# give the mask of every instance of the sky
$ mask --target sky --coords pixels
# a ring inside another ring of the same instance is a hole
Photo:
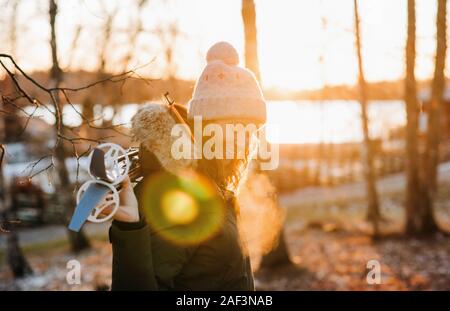
[[[353,30],[353,0],[255,0],[256,6],[259,60],[263,87],[291,90],[301,90],[319,88],[323,85],[355,84],[357,75]],[[164,76],[165,62],[161,41],[154,29],[166,29],[172,23],[177,23],[181,33],[172,44],[175,51],[177,77],[187,79],[197,79],[205,64],[204,56],[209,46],[218,41],[228,41],[235,46],[243,59],[243,28],[241,16],[241,0],[150,0],[142,10],[136,11],[133,0],[127,1],[110,0],[105,2],[108,12],[118,8],[113,27],[114,35],[107,52],[110,59],[108,70],[121,71],[120,60],[127,51],[127,31],[139,15],[147,32],[139,36],[135,47],[138,51],[130,66],[142,65],[152,61],[151,65],[142,69],[142,74],[157,77]],[[402,78],[404,73],[404,48],[406,37],[406,0],[359,0],[360,8],[364,65],[367,81],[393,80]],[[98,50],[102,43],[101,28],[107,17],[100,1],[76,0],[59,1],[60,12],[57,19],[57,33],[60,61],[64,68],[94,70],[98,64]],[[18,41],[15,56],[23,67],[28,70],[46,69],[50,67],[49,38],[49,28],[47,20],[47,0],[21,0],[17,25]],[[434,65],[436,0],[417,0],[417,79],[426,79],[432,76]],[[76,27],[80,23],[86,26],[82,30],[79,47],[73,52],[71,46]],[[8,27],[7,18],[8,10],[4,10],[0,17],[1,28]],[[3,43],[0,47],[1,52],[10,52],[10,46]],[[3,32],[2,42],[8,42]]]

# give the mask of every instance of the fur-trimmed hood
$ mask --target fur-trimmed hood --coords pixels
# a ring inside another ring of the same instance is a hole
[[[171,152],[174,141],[181,138],[171,136],[171,132],[173,128],[177,123],[171,114],[167,105],[155,103],[149,103],[138,110],[131,120],[131,134],[134,141],[140,143],[141,147],[146,149],[154,154],[162,166],[168,171],[174,173],[182,169],[194,168],[196,164],[192,153],[193,147],[190,159],[175,159]],[[184,132],[185,138],[190,144],[190,137],[188,132]]]

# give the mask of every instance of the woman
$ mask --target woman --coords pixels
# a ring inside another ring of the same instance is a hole
[[[112,290],[254,290],[253,277],[249,258],[239,237],[237,223],[238,211],[235,198],[248,169],[252,150],[250,138],[241,145],[234,143],[234,133],[231,139],[227,136],[222,140],[224,151],[233,143],[233,158],[229,154],[219,158],[203,157],[197,162],[196,170],[214,184],[224,206],[223,220],[211,236],[196,243],[176,243],[166,238],[166,233],[154,229],[153,213],[143,212],[148,209],[148,193],[144,186],[158,170],[169,170],[166,159],[151,152],[149,148],[145,148],[145,143],[141,144],[141,163],[145,165],[144,178],[133,192],[129,180],[125,180],[121,194],[121,205],[110,230],[110,238],[113,248]],[[192,99],[189,104],[189,111],[180,111],[188,121],[193,131],[199,129],[192,125],[195,118],[201,117],[203,124],[202,130],[211,123],[223,129],[229,124],[255,124],[259,126],[265,122],[266,116],[265,102],[258,84],[251,72],[237,66],[239,61],[237,51],[227,42],[219,42],[211,47],[207,54],[207,64],[196,85]],[[140,127],[139,131],[147,126],[133,123],[133,127]],[[205,147],[207,137],[201,136],[203,140],[201,146]],[[134,120],[146,120],[145,116],[137,116]],[[248,138],[255,133],[246,133]],[[240,157],[235,156],[241,151]],[[159,200],[157,197],[149,200]]]

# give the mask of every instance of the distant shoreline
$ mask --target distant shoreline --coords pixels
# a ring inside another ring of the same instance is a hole
[[[78,92],[71,94],[71,99],[75,102],[80,102],[86,99],[108,101],[108,99],[104,98],[98,94],[92,94],[92,91],[98,90],[103,92],[106,90],[112,94],[119,103],[128,103],[132,102],[139,103],[152,100],[158,100],[167,90],[177,102],[184,104],[190,99],[195,81],[178,79],[167,80],[155,78],[150,78],[146,77],[146,79],[150,79],[151,87],[145,82],[138,79],[130,80],[122,88],[120,84],[109,83],[105,85],[103,89],[92,88],[90,92]],[[312,89],[284,90],[279,87],[263,87],[264,97],[269,100],[358,100],[358,91],[356,86],[348,85],[334,85],[319,89]],[[368,100],[402,100],[403,96],[404,80],[398,80],[375,82],[368,82]],[[98,72],[78,71],[76,72],[64,72],[64,78],[63,85],[74,87],[83,86],[98,80]],[[47,71],[38,71],[31,73],[32,77],[44,85],[50,85],[49,75]],[[419,97],[427,91],[431,84],[430,80],[417,81]],[[9,89],[8,82],[4,78],[0,83],[0,91],[5,91]],[[16,77],[20,80],[20,74]]]

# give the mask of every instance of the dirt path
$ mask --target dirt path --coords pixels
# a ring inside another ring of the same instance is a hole
[[[19,234],[19,241],[22,246],[27,246],[35,244],[39,244],[54,241],[58,241],[62,240],[67,239],[67,230],[65,226],[61,225],[50,225],[48,226],[32,228],[26,228],[20,229]],[[84,229],[89,236],[93,236],[106,235],[109,227],[109,223],[96,224],[88,223],[84,226]],[[2,234],[0,237],[0,251],[6,247],[6,234]]]
[[[287,207],[298,205],[299,202],[306,203],[321,201],[355,198],[362,198],[365,194],[365,187],[364,182],[357,182],[328,188],[324,187],[312,187],[306,188],[287,194],[280,195],[279,199],[282,206]],[[401,192],[405,187],[405,173],[400,173],[377,179],[377,188],[380,193]],[[439,178],[440,182],[450,182],[450,161],[439,165]]]

